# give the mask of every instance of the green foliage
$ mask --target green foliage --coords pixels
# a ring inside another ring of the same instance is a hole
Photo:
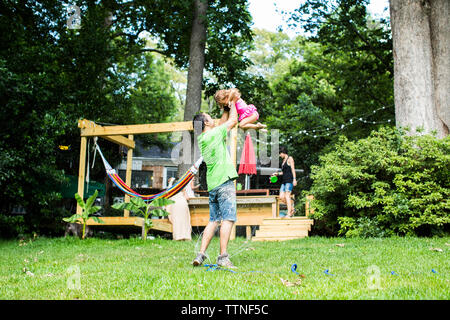
[[[111,3],[104,2],[80,1],[76,3],[81,8],[81,29],[73,30],[67,28],[67,5],[60,1],[52,0],[3,2],[0,18],[0,41],[5,44],[0,49],[0,100],[2,107],[0,118],[0,175],[2,212],[6,212],[10,206],[20,204],[26,208],[25,222],[29,231],[44,231],[43,225],[62,221],[57,207],[61,205],[61,195],[58,188],[64,181],[66,174],[76,175],[78,171],[79,147],[79,130],[76,125],[79,118],[86,118],[97,122],[123,124],[149,122],[166,122],[176,111],[173,89],[163,67],[163,60],[154,53],[141,51],[143,45],[134,37],[127,37],[121,32],[125,29],[138,32],[136,12],[123,20],[117,21],[110,27],[104,24]],[[104,153],[113,165],[120,160],[117,147],[105,142]],[[103,168],[96,166],[91,171],[91,178],[101,181],[105,178]],[[162,136],[146,136],[146,142],[163,145],[166,139]],[[59,150],[58,145],[71,146],[67,151]],[[118,12],[118,18],[124,17]]]
[[[12,216],[0,215],[0,238],[6,239],[9,238],[15,238],[26,233],[26,227],[24,221],[24,217],[22,216]]]
[[[66,218],[63,218],[64,221],[70,223],[79,223],[80,219],[83,226],[82,231],[82,239],[85,239],[85,234],[86,224],[88,220],[92,218],[95,222],[100,223],[105,223],[101,219],[92,215],[102,208],[101,207],[93,205],[98,194],[98,190],[96,190],[92,196],[88,198],[86,202],[82,199],[78,193],[75,194],[75,198],[78,204],[82,209],[82,214],[74,214],[70,217]]]
[[[113,205],[112,208],[120,210],[129,210],[140,215],[144,217],[144,229],[143,240],[146,240],[148,231],[152,226],[152,221],[150,217],[152,213],[158,216],[166,216],[169,214],[163,207],[171,204],[176,202],[172,200],[164,198],[159,198],[149,202],[144,201],[141,197],[134,197],[130,199],[130,202],[118,203]]]
[[[322,221],[324,229],[333,234],[340,234],[348,236],[380,236],[396,234],[402,235],[442,233],[450,221],[450,136],[440,140],[430,135],[416,136],[409,136],[399,129],[383,128],[378,131],[373,131],[369,137],[353,142],[342,136],[332,151],[320,157],[320,164],[312,167],[311,178],[313,182],[310,190],[304,193],[314,194],[315,200],[311,203],[315,209],[314,218]]]
[[[292,26],[302,28],[304,35],[290,40],[274,37],[264,37],[257,33],[256,40],[265,42],[267,46],[274,45],[273,50],[265,55],[267,59],[257,59],[265,71],[277,68],[277,73],[268,78],[271,95],[265,102],[262,120],[271,128],[280,129],[280,140],[286,144],[295,160],[296,167],[305,170],[295,190],[306,189],[311,186],[310,166],[318,163],[319,156],[332,149],[340,134],[344,134],[351,140],[365,138],[378,126],[356,120],[360,118],[373,122],[393,122],[394,114],[393,89],[393,61],[389,22],[384,20],[374,21],[366,10],[367,0],[338,0],[334,1],[316,0],[305,0],[293,13],[286,13]],[[257,48],[264,48],[264,44],[257,44]]]

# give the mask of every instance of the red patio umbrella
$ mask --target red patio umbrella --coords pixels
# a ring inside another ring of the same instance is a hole
[[[245,140],[243,150],[241,156],[239,169],[238,174],[246,174],[246,184],[245,189],[249,189],[249,175],[256,175],[257,172],[256,167],[256,159],[252,141],[250,134],[248,133]]]

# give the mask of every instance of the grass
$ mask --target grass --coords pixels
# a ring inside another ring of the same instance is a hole
[[[246,242],[242,237],[230,242],[229,249],[234,264],[238,266],[235,274],[224,270],[208,271],[206,267],[192,268],[191,263],[199,244],[198,237],[190,242],[179,242],[159,238],[145,241],[135,238],[118,240],[61,238],[39,238],[34,241],[0,240],[0,299],[149,299],[238,300],[353,299],[450,299],[449,274],[449,248],[450,238],[389,238],[353,239],[310,237],[286,242]],[[293,263],[298,265],[298,271],[305,276],[299,286],[286,287],[279,278],[295,282],[299,277],[290,271]],[[211,256],[210,264],[215,262],[218,250],[218,238],[215,236],[207,253]],[[78,269],[79,271],[79,286],[74,285]],[[439,248],[443,251],[434,251],[429,248]],[[332,276],[325,274],[323,270],[327,270]]]

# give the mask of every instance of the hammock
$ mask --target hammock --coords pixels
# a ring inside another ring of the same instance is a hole
[[[140,194],[133,190],[125,183],[111,166],[104,157],[97,143],[95,143],[96,149],[99,153],[103,161],[107,174],[114,184],[121,190],[125,193],[132,197],[137,197],[141,198],[145,201],[152,201],[161,198],[169,198],[173,196],[183,189],[193,178],[198,171],[198,169],[203,160],[203,157],[200,157],[190,169],[173,185],[169,188],[157,194],[151,195],[144,195]]]

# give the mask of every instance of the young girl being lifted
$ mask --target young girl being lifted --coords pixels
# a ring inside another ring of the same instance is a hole
[[[256,107],[252,104],[248,104],[241,98],[241,94],[237,88],[233,88],[231,89],[223,89],[217,91],[214,97],[217,103],[223,108],[228,107],[230,103],[234,103],[238,114],[239,127],[243,129],[255,129],[257,130],[266,128],[267,126],[256,121],[259,119],[259,114]]]

